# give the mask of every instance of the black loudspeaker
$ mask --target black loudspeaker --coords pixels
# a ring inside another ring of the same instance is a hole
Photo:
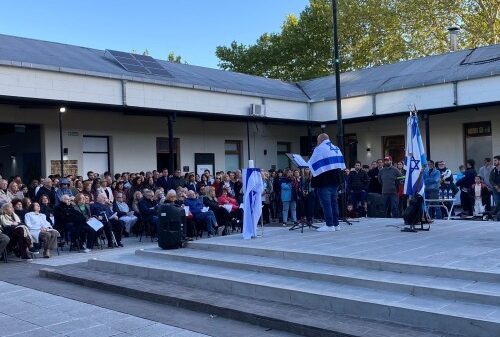
[[[159,223],[158,244],[161,249],[176,249],[182,247],[183,239],[185,236],[185,212],[183,208],[172,204],[164,204],[159,207]]]
[[[369,193],[367,197],[367,213],[368,217],[379,218],[384,218],[387,216],[383,198],[381,194],[375,193]]]

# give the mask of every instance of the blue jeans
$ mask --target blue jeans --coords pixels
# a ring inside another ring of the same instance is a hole
[[[326,223],[326,225],[330,227],[339,225],[338,216],[339,212],[338,207],[338,185],[331,185],[329,186],[321,187],[317,188],[318,195],[323,211]]]
[[[290,209],[291,211],[291,218],[293,222],[296,222],[297,221],[296,212],[296,201],[283,201],[283,210],[282,215],[283,219],[283,223],[287,223],[288,219],[288,213]]]
[[[386,213],[388,217],[397,218],[399,217],[398,202],[399,204],[398,195],[395,193],[385,193],[383,194],[382,194],[386,211]]]
[[[493,190],[493,195],[494,199],[495,207],[493,211],[493,213],[494,215],[499,213],[500,211],[500,192],[499,192],[494,189]]]
[[[206,212],[201,212],[196,215],[196,221],[199,221],[205,223],[207,227],[207,232],[210,234],[214,234],[214,225],[218,223],[217,222],[214,212],[210,210]]]

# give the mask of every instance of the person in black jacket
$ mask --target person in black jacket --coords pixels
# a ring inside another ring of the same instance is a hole
[[[119,220],[116,214],[113,218],[113,213],[111,209],[111,204],[107,198],[106,194],[102,193],[97,196],[96,202],[90,205],[91,215],[95,217],[103,223],[104,227],[104,231],[108,244],[108,248],[113,248],[113,242],[111,233],[113,232],[117,243],[118,247],[123,247],[123,244],[121,242],[121,234],[124,226],[122,222]]]
[[[362,168],[362,162],[356,161],[354,170],[349,173],[348,178],[348,185],[350,189],[350,199],[354,210],[357,210],[359,206],[363,207],[366,210],[367,207],[366,202],[368,186],[370,181],[368,175]]]
[[[318,228],[318,231],[327,231],[329,232],[339,230],[339,223],[338,218],[339,214],[338,203],[338,188],[343,177],[343,171],[340,169],[332,169],[324,172],[312,178],[311,185],[316,188],[323,211],[326,223],[325,226]],[[318,136],[317,141],[318,147],[314,150],[316,151],[323,142],[329,142],[329,135],[323,133]]]
[[[53,207],[56,203],[56,194],[54,186],[53,188],[53,183],[51,179],[50,178],[46,178],[42,180],[42,185],[38,190],[35,197],[35,201],[40,202],[40,198],[43,194],[48,196],[50,201],[50,205]]]
[[[457,181],[457,185],[461,190],[461,196],[460,194],[461,203],[464,215],[473,216],[473,204],[472,202],[474,198],[473,192],[471,188],[475,181],[474,181],[477,174],[474,168],[475,162],[472,158],[466,161],[466,169],[464,173],[464,177]]]

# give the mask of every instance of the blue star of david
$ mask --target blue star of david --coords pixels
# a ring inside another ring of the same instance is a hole
[[[414,156],[412,154],[412,156],[410,160],[410,170],[420,170],[419,166],[420,160],[416,160]]]
[[[327,142],[326,144],[330,147],[330,150],[335,151],[337,154],[338,152],[338,148],[334,146],[331,142]]]

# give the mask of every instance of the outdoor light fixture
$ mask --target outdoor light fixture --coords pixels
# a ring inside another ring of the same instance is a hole
[[[369,148],[368,146],[366,149],[367,152],[370,152],[371,150],[370,146]]]
[[[60,106],[59,112],[61,113],[65,113],[66,111],[66,107],[62,106],[61,108]]]
[[[10,160],[15,160],[16,158],[16,154],[15,153],[11,153],[10,158],[12,159]]]

